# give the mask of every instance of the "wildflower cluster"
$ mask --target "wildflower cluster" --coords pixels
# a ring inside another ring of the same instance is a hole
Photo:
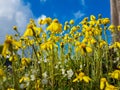
[[[87,90],[119,90],[120,84],[120,72],[119,68],[120,60],[120,42],[116,41],[117,36],[112,38],[113,42],[109,42],[111,35],[107,34],[108,32],[112,34],[116,35],[116,33],[120,31],[120,26],[110,25],[110,21],[109,18],[102,18],[102,15],[98,15],[98,18],[91,14],[90,18],[86,17],[77,25],[74,20],[67,21],[62,25],[57,18],[53,19],[49,17],[39,20],[38,25],[36,23],[32,18],[26,27],[26,29],[22,36],[19,32],[19,30],[16,25],[13,28],[15,35],[6,35],[6,38],[2,47],[0,61],[0,90],[25,90],[23,89],[30,90],[80,90],[78,89]],[[46,27],[47,28],[43,28],[43,26]]]

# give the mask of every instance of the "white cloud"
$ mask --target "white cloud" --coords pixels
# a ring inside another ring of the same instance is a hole
[[[22,1],[23,0],[0,0],[0,33],[1,31],[0,36],[0,43],[3,43],[4,41],[5,35],[8,34],[12,34],[15,32],[12,30],[12,26],[17,25],[20,32],[23,33],[27,24],[28,23],[30,18],[33,17],[32,12],[29,7],[29,4],[25,5]]]
[[[46,0],[40,0],[40,2],[46,2]]]
[[[40,19],[44,20],[46,17],[46,15],[42,14],[41,16],[35,19],[35,22],[38,27],[39,25],[39,21]]]
[[[82,5],[85,6],[85,0],[81,0]]]
[[[42,14],[41,16],[37,18],[37,22],[41,19],[43,19],[43,21],[46,17],[46,15]]]
[[[75,19],[77,19],[81,18],[86,14],[84,13],[79,10],[80,11],[75,12],[74,15]]]
[[[42,14],[41,16],[36,19],[35,20],[35,21],[37,25],[38,27],[39,25],[38,23],[40,19],[44,20],[46,17],[47,19],[46,15]],[[46,32],[46,25],[41,25],[42,29]]]

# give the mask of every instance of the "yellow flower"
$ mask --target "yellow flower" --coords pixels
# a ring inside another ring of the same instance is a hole
[[[120,43],[118,42],[114,42],[113,47],[116,48],[120,48]]]
[[[42,36],[42,38],[46,38],[47,34],[46,36],[46,33],[43,33]]]
[[[69,35],[67,34],[64,36],[64,40],[67,40],[69,37]]]
[[[87,21],[88,21],[88,17],[86,17],[82,20]]]
[[[23,35],[24,37],[31,36],[38,36],[42,30],[42,28],[36,26],[35,22],[33,21],[35,20],[30,19],[30,20],[29,24],[28,24],[26,29]]]
[[[70,22],[70,24],[74,24],[74,20],[72,20],[74,19],[70,20],[69,24]]]
[[[96,35],[97,36],[102,34],[101,31],[102,33],[102,28],[100,28],[95,30],[94,29],[94,33],[93,31],[94,35]]]
[[[18,56],[16,55],[12,55],[14,56],[10,56],[9,61],[14,62],[12,61],[17,61],[18,60]]]
[[[95,44],[97,41],[93,38],[89,37],[91,38],[86,38],[86,37],[81,41],[84,43],[88,43],[88,46],[92,45],[90,44]]]
[[[38,27],[35,27],[37,26],[33,24],[35,23],[30,23],[32,24],[28,24],[26,29],[23,35],[24,37],[31,36],[37,36],[42,32],[42,28]]]
[[[113,25],[111,25],[107,28],[113,33],[115,32],[115,26]]]
[[[59,22],[57,18],[55,18],[55,20],[54,18],[52,22],[60,23]]]
[[[102,24],[109,24],[110,23],[110,19],[108,18],[103,18],[102,20]]]
[[[102,19],[98,19],[96,22],[97,26],[98,25],[102,24]]]
[[[22,46],[22,45],[21,41],[12,40],[12,45],[16,46],[16,48],[21,48]]]
[[[82,48],[86,48],[86,44],[85,43],[81,43],[80,47]]]
[[[33,40],[29,40],[27,44],[29,46],[33,45],[35,42],[34,38]]]
[[[12,36],[7,35],[6,37],[6,41],[5,39],[2,51],[2,56],[6,57],[9,52],[10,45],[12,45]]]
[[[118,27],[117,25],[117,30],[120,31],[120,24]]]
[[[19,81],[19,83],[25,82],[29,82],[30,80],[30,78],[26,76],[23,76]]]
[[[41,90],[40,87],[40,83],[41,83],[39,79],[37,81],[36,79],[35,88],[37,90]]]
[[[82,72],[80,72],[78,76],[76,73],[76,78],[72,81],[75,82],[80,80],[81,82],[82,80],[86,82],[86,83],[90,83],[88,82],[91,81],[91,78],[87,76]]]
[[[22,46],[21,41],[17,41],[12,38],[12,36],[8,35],[7,35],[5,40],[4,43],[2,51],[2,56],[6,57],[8,53],[9,53],[13,50],[11,49],[16,49],[16,50]]]
[[[93,52],[92,51],[92,48],[88,47],[86,47],[86,51],[89,53]]]
[[[75,44],[75,46],[79,46],[81,43],[82,42],[76,41]]]
[[[42,43],[40,46],[42,51],[43,50],[52,50],[54,46],[55,47],[56,47],[58,46],[51,41],[46,41],[48,42]]]
[[[82,81],[83,76],[84,76],[86,75],[82,72],[80,72],[78,76],[76,73],[76,78],[72,81],[75,82],[79,80]]]
[[[113,42],[115,43],[108,47],[111,48],[119,48],[120,50],[120,42]]]
[[[38,22],[38,24],[43,25],[44,23],[43,24],[43,19],[40,19]]]
[[[91,82],[91,78],[87,76],[83,76],[83,81],[86,81],[84,82],[89,83],[90,80]]]
[[[85,25],[87,25],[88,21],[87,23],[88,19],[88,17],[85,17],[80,23],[80,24]]]
[[[16,90],[13,88],[7,88],[7,90]]]
[[[80,28],[78,26],[74,26],[70,29],[74,32],[76,31]]]
[[[53,33],[58,33],[62,32],[62,24],[59,23],[57,19],[54,19],[51,24],[47,27],[47,30],[49,30]]]
[[[31,17],[29,23],[35,25],[35,23],[33,19]]]
[[[91,44],[95,44],[97,42],[93,37],[90,41]]]
[[[30,64],[31,60],[28,58],[22,58],[21,60],[21,64],[24,66],[28,66]]]
[[[68,25],[70,23],[67,21],[66,20],[65,25]]]
[[[78,43],[80,44],[76,45],[76,50],[75,48],[76,52],[79,52],[79,50],[82,55],[86,54],[84,53],[91,53],[92,52],[92,48],[90,46],[86,46],[86,44],[82,42],[83,43]],[[77,44],[77,43],[76,42],[76,44]]]
[[[43,43],[40,45],[41,49],[42,50],[46,50],[47,48],[47,47],[46,43]]]
[[[29,25],[28,23],[27,28],[24,33],[23,36],[25,37],[29,36],[33,36],[34,34],[32,28],[33,27],[30,23]]]
[[[105,87],[105,83],[107,82],[106,78],[101,78],[100,81],[100,89],[103,90]]]
[[[103,90],[118,90],[118,88],[112,85],[110,85],[106,79],[107,78],[101,78],[100,81],[100,89]]]
[[[17,31],[17,26],[13,26],[13,30]]]
[[[69,25],[64,25],[64,30],[67,30],[71,27]]]
[[[52,21],[53,20],[49,17],[45,18],[42,22],[42,24],[48,24],[49,25]]]
[[[97,19],[96,18],[94,15],[91,15],[90,18],[91,22],[93,19],[93,21]]]
[[[107,45],[107,42],[103,40],[101,40],[99,46],[101,48],[106,45]]]
[[[62,48],[64,47],[64,43],[62,41],[60,44],[61,49]]]
[[[39,27],[35,27],[34,25],[33,29],[37,37],[42,31],[42,28]]]
[[[90,29],[88,25],[82,25],[82,28],[85,29],[87,30],[85,31],[89,31],[91,28]]]
[[[119,90],[118,87],[116,87],[107,83],[105,89],[106,90]]]
[[[53,39],[56,43],[57,42],[60,40],[60,37],[58,36],[54,36]]]
[[[96,21],[94,20],[90,21],[89,22],[90,26],[94,26],[96,23]]]
[[[9,44],[5,43],[4,44],[2,51],[2,56],[6,57],[8,52]]]
[[[120,42],[116,42],[116,46],[120,49]]]
[[[111,73],[109,73],[110,76],[115,79],[120,80],[120,70],[116,70]]]
[[[3,77],[4,76],[4,72],[1,68],[0,70],[0,77]]]

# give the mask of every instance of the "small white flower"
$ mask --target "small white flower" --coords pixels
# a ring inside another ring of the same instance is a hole
[[[32,74],[36,74],[37,72],[35,69],[31,69]]]
[[[49,81],[45,78],[43,78],[41,82],[43,83],[41,84],[47,84],[48,82]]]
[[[65,69],[61,69],[63,76],[65,73]]]
[[[45,58],[44,61],[46,64],[48,61],[48,59]]]
[[[63,69],[65,68],[61,69],[63,77],[64,77],[68,74],[65,73],[65,69]]]
[[[56,70],[58,67],[58,65],[55,65]]]
[[[30,82],[28,82],[27,81],[26,86],[29,86],[30,84]]]
[[[81,70],[83,66],[81,65],[83,64],[80,64],[80,68]]]
[[[60,68],[63,68],[63,65],[60,65]]]
[[[70,69],[67,71],[68,79],[72,79],[70,78],[72,77],[74,73],[72,69]]]
[[[119,61],[120,59],[120,57],[118,57],[117,56],[116,61]]]
[[[114,48],[114,52],[117,52],[118,49],[116,48]]]
[[[47,78],[48,74],[47,76],[47,72],[45,72],[42,74],[43,78]]]
[[[20,88],[22,89],[26,86],[24,84],[20,84]]]
[[[31,79],[31,81],[34,81],[35,79],[35,75],[30,75]]]
[[[26,77],[30,76],[28,75],[30,74],[25,74]]]
[[[63,61],[66,63],[69,61],[66,59]]]
[[[3,76],[3,82],[5,82],[7,80],[5,76]]]
[[[12,69],[12,66],[10,65],[7,67],[10,69]]]
[[[117,57],[116,60],[113,61],[113,63],[117,63],[119,61],[119,57]]]
[[[62,64],[60,63],[62,62],[58,62],[58,65]]]
[[[38,65],[39,64],[42,62],[38,61]]]
[[[72,54],[71,59],[74,59],[74,56]]]
[[[6,58],[10,58],[10,55],[7,55]]]

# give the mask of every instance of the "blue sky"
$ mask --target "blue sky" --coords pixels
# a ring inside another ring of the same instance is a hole
[[[80,20],[84,18],[82,17],[89,16],[92,14],[97,16],[100,12],[103,16],[104,17],[109,17],[110,19],[110,4],[109,6],[110,1],[108,0],[103,0],[105,1],[101,0],[23,0],[25,1],[29,3],[30,3],[30,7],[35,17],[39,17],[42,13],[43,14],[47,16],[49,16],[53,18],[57,18],[62,22],[66,21],[65,20],[75,19],[76,20]]]
[[[81,21],[84,17],[88,17],[92,14],[96,16],[99,14],[102,14],[104,18],[105,17],[111,18],[110,17],[110,0],[0,0],[0,31],[1,29],[0,38],[0,43],[3,43],[6,34],[12,34],[15,32],[12,30],[12,26],[15,25],[17,25],[19,30],[19,32],[23,33],[25,30],[26,26],[29,21],[30,18],[32,18],[37,21],[39,20],[37,19],[48,17],[54,18],[58,18],[58,19],[62,25],[65,21],[69,21],[70,19],[74,19],[76,22],[77,23]]]

